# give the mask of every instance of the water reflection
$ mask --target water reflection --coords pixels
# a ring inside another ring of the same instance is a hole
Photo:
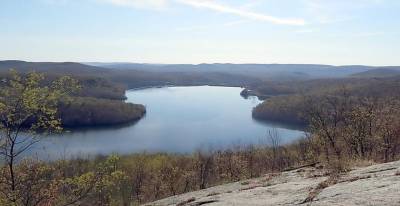
[[[43,159],[51,159],[65,157],[117,153],[123,154],[146,151],[151,152],[189,152],[204,147],[222,148],[236,144],[256,144],[263,140],[269,129],[276,127],[284,142],[292,141],[302,135],[301,130],[285,128],[281,125],[275,125],[253,120],[251,116],[251,109],[261,102],[255,96],[245,99],[240,96],[241,88],[233,87],[199,86],[192,87],[169,87],[127,91],[127,101],[144,104],[147,109],[146,116],[137,122],[117,127],[87,128],[73,131],[59,135],[48,137],[35,146],[30,155],[38,154]]]

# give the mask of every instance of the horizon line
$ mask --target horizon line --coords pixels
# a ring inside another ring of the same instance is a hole
[[[325,66],[344,67],[355,66],[376,67],[400,67],[400,63],[399,65],[378,65],[356,64],[335,64],[313,63],[275,63],[277,62],[271,63],[256,63],[252,62],[244,63],[220,62],[216,62],[208,63],[205,62],[201,63],[158,63],[142,62],[120,61],[36,61],[16,59],[7,59],[3,60],[0,60],[0,62],[9,61],[15,61],[35,63],[74,63],[87,64],[85,65],[92,64],[131,64],[154,65],[195,65],[193,66],[200,65],[215,65],[220,64],[243,65],[312,65]]]

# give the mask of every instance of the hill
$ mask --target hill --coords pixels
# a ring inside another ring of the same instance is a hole
[[[358,73],[353,74],[350,76],[355,77],[364,78],[383,77],[390,77],[398,75],[400,75],[400,67],[381,67],[383,68],[374,69]]]
[[[253,77],[246,75],[234,74],[215,71],[204,73],[182,70],[164,72],[162,71],[156,71],[149,69],[128,69],[124,68],[120,69],[111,69],[77,63],[69,62],[60,63],[56,62],[29,62],[9,60],[10,61],[0,61],[0,73],[6,73],[11,67],[21,72],[26,72],[34,70],[45,73],[50,76],[70,75],[76,78],[100,78],[116,84],[122,85],[128,89],[153,86],[180,85],[178,86],[197,85],[215,85],[238,86],[242,86],[259,82],[259,78]]]
[[[128,88],[133,88],[153,86],[178,85],[180,86],[193,85],[215,85],[238,86],[247,86],[258,85],[262,86],[265,82],[300,81],[324,78],[342,78],[360,74],[378,69],[377,67],[357,65],[343,66],[339,66],[312,64],[199,64],[195,65],[191,64],[151,64],[129,63],[96,63],[52,62],[29,62],[11,60],[7,61],[0,61],[0,72],[13,68],[26,72],[32,70],[43,72],[49,75],[71,75],[77,77],[95,77],[102,78],[114,83],[123,85]],[[398,67],[384,67],[385,70],[393,70]]]
[[[142,71],[163,72],[214,72],[225,73],[255,77],[262,77],[265,79],[309,79],[313,78],[344,77],[356,73],[367,71],[375,68],[368,66],[336,66],[312,64],[226,64],[219,63],[211,64],[150,64],[126,63],[90,63],[93,65],[114,69],[133,69]]]
[[[12,68],[17,70],[21,72],[26,72],[34,70],[36,71],[45,73],[49,75],[51,74],[66,75],[92,76],[100,77],[105,76],[111,74],[111,71],[103,68],[72,62],[30,62],[14,60],[8,60],[4,61],[0,61],[0,72],[6,71]]]

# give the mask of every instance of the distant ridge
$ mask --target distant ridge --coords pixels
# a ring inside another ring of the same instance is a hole
[[[357,73],[350,75],[353,77],[365,78],[378,77],[390,77],[398,75],[400,75],[400,67],[381,67],[383,68],[379,68],[370,70],[363,72]]]
[[[344,77],[349,76],[355,73],[364,72],[378,67],[357,65],[341,66],[337,66],[318,64],[242,64],[220,63],[185,64],[156,64],[134,63],[88,63],[89,65],[93,65],[113,69],[131,69],[156,72],[224,72],[243,75],[258,76],[268,75],[269,76],[290,76],[294,78],[309,78]]]
[[[140,86],[161,85],[203,85],[207,84],[228,85],[247,85],[255,82],[271,80],[273,81],[280,80],[286,81],[318,79],[323,78],[334,78],[353,77],[357,78],[372,77],[386,77],[400,74],[400,67],[379,67],[358,65],[338,66],[315,64],[241,64],[219,63],[209,64],[205,63],[201,64],[153,64],[131,63],[106,63],[96,62],[88,63],[66,62],[31,62],[15,60],[8,60],[4,61],[0,61],[0,72],[5,72],[12,68],[16,69],[22,72],[34,70],[47,73],[47,74],[100,77],[128,85],[129,88]]]
[[[21,72],[26,72],[34,70],[36,71],[49,73],[50,74],[56,73],[62,75],[71,75],[76,74],[80,76],[103,76],[112,72],[107,69],[88,65],[74,62],[30,62],[15,60],[8,60],[4,61],[0,61],[0,72],[6,72],[11,69],[15,69]]]

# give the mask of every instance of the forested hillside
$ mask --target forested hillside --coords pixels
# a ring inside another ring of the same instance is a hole
[[[96,126],[103,125],[111,125],[125,123],[140,119],[145,114],[145,109],[143,105],[128,103],[124,102],[125,98],[125,92],[126,88],[123,84],[115,83],[103,77],[104,73],[100,71],[93,72],[89,66],[73,63],[63,63],[57,64],[49,63],[45,63],[37,65],[28,63],[24,63],[14,64],[2,64],[2,69],[0,69],[0,78],[5,82],[9,79],[11,74],[9,69],[4,69],[9,67],[14,68],[23,75],[27,74],[34,71],[43,74],[45,78],[42,83],[46,85],[63,76],[67,75],[77,80],[80,87],[78,91],[74,93],[71,100],[59,103],[59,116],[62,120],[63,126],[68,127]]]
[[[380,99],[385,98],[399,98],[400,94],[400,76],[392,76],[394,77],[378,78],[352,78],[332,79],[314,80],[272,84],[269,86],[264,86],[256,87],[255,90],[262,95],[265,94],[271,94],[275,95],[253,109],[253,115],[256,119],[304,125],[307,124],[302,113],[307,105],[307,101],[310,97],[317,98],[322,98],[325,96],[334,96],[342,91],[346,91],[347,95],[358,98]]]

